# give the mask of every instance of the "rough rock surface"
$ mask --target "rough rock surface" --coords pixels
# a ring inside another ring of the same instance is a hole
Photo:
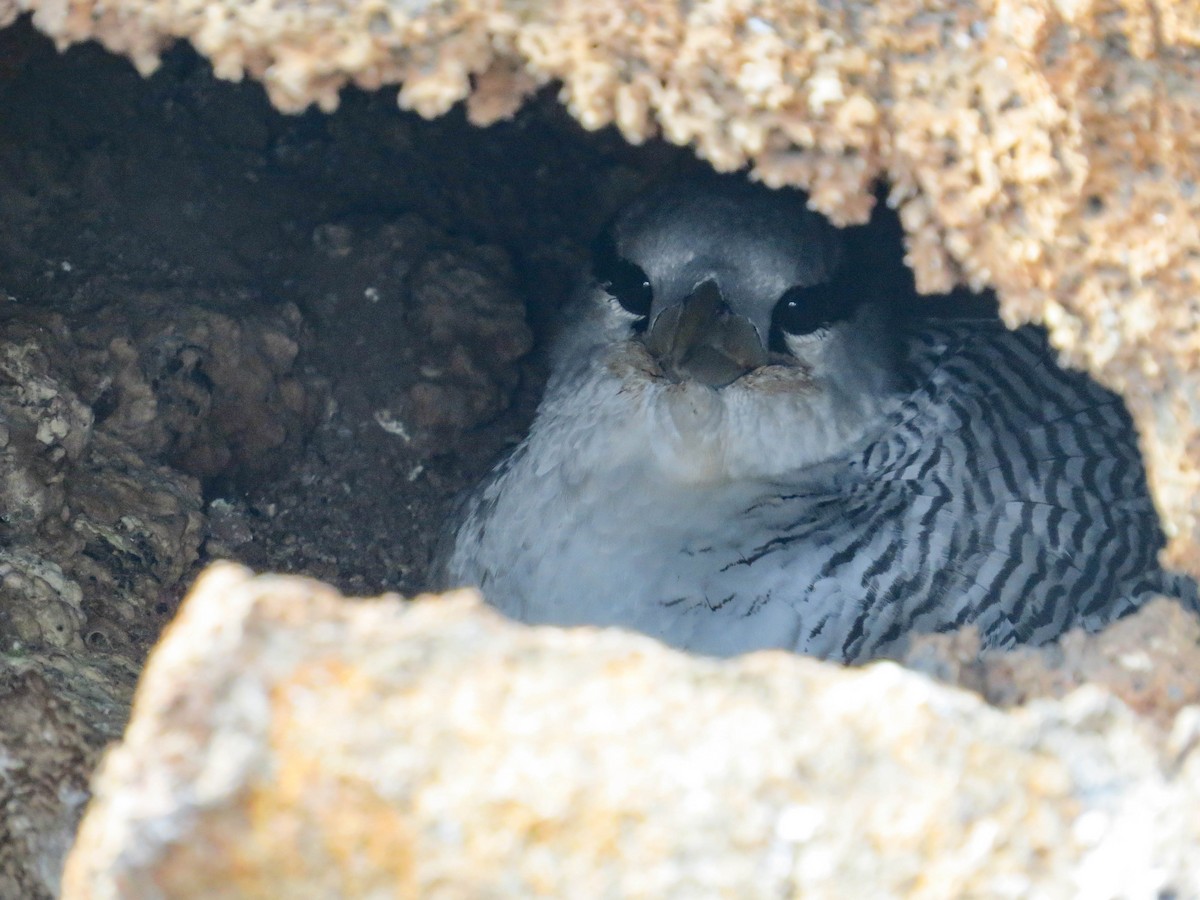
[[[137,326],[151,322],[114,303],[75,327],[60,315],[0,312],[0,530],[0,897],[54,896],[61,862],[87,797],[87,777],[105,743],[120,736],[143,655],[182,595],[185,576],[194,573],[205,531],[198,480],[155,459],[165,455],[182,467],[218,454],[241,455],[251,444],[260,458],[287,431],[254,400],[263,387],[291,374],[285,332],[262,325],[241,341],[235,320],[179,304],[146,333]],[[246,349],[235,363],[227,355]]]
[[[181,581],[197,560],[202,528],[200,488],[195,478],[145,459],[96,421],[95,412],[76,392],[69,364],[90,363],[78,337],[59,316],[50,315],[38,322],[0,317],[6,339],[0,346],[0,484],[0,631],[5,651],[53,649],[78,652],[86,645],[126,653],[131,662],[139,660],[147,642],[156,635],[168,600],[178,601]],[[148,390],[139,400],[153,406],[156,397]]]
[[[0,756],[10,777],[0,784],[0,897],[41,898],[56,893],[57,863],[86,797],[87,778],[105,741],[120,734],[139,666],[201,563],[229,556],[265,569],[319,575],[356,594],[419,588],[444,503],[480,475],[526,414],[539,384],[535,366],[517,360],[531,343],[524,306],[550,308],[578,270],[584,241],[655,165],[686,156],[670,148],[633,150],[614,135],[589,138],[550,99],[486,133],[455,116],[431,123],[397,110],[392,98],[357,95],[335,115],[285,116],[271,109],[258,85],[216,82],[202,60],[181,46],[151,79],[141,79],[126,62],[90,45],[59,55],[44,37],[23,23],[0,31],[0,469],[0,724]]]
[[[194,573],[205,532],[199,476],[244,470],[260,472],[314,424],[320,393],[296,374],[298,311],[286,308],[278,315],[233,317],[184,302],[110,298],[81,318],[9,306],[0,310],[4,341],[0,345],[0,635],[7,650],[96,648],[138,663],[182,594],[184,577]]]
[[[179,0],[0,0],[0,24],[29,9],[37,26],[63,45],[93,37],[149,72],[172,40],[186,37],[225,79],[260,78],[280,109],[335,108],[341,86],[401,83],[400,103],[425,115],[441,114],[463,97],[479,123],[510,113],[534,86],[557,80],[569,109],[590,129],[613,122],[634,142],[659,133],[727,169],[749,164],[765,181],[806,186],[815,206],[840,222],[863,221],[873,201],[873,184],[885,178],[906,229],[910,260],[922,288],[942,291],[959,282],[996,286],[1011,319],[1043,319],[1060,347],[1127,398],[1144,434],[1151,477],[1174,539],[1170,558],[1200,574],[1200,245],[1200,14],[1192,3],[1093,2],[921,0],[824,4],[806,0],[593,3],[495,0],[419,5],[334,2],[305,6],[220,2],[198,6]]]
[[[530,629],[508,623],[469,596],[347,603],[320,583],[276,576],[255,577],[228,564],[207,571],[148,662],[125,740],[106,757],[65,875],[64,898],[252,896],[846,896],[1199,897],[1200,707],[1185,707],[1162,733],[1098,687],[1008,712],[887,662],[852,671],[776,652],[720,662],[678,654],[640,636],[591,630]]]
[[[333,115],[284,116],[271,109],[259,85],[216,82],[206,64],[183,46],[168,56],[154,78],[142,80],[126,62],[89,45],[62,55],[25,23],[0,31],[0,312],[8,334],[22,322],[35,329],[52,309],[76,336],[50,358],[103,429],[148,460],[200,478],[206,524],[201,556],[233,556],[261,568],[315,574],[354,594],[421,588],[427,547],[448,497],[479,477],[528,414],[540,383],[536,365],[525,362],[533,323],[553,309],[578,273],[587,241],[608,215],[662,165],[687,155],[669,148],[631,149],[615,135],[590,138],[547,97],[513,121],[482,132],[456,115],[432,123],[398,111],[391,97],[354,95]]]
[[[903,658],[904,664],[952,684],[970,688],[995,705],[1009,707],[1042,697],[1061,698],[1082,685],[1093,684],[1115,695],[1139,714],[1167,728],[1184,707],[1200,705],[1200,618],[1173,600],[1161,599],[1094,635],[1077,629],[1063,636],[1057,643],[1040,648],[1024,647],[1007,652],[981,651],[977,632],[972,627],[952,634],[919,636]]]
[[[29,652],[4,648],[0,654],[0,849],[0,897],[27,899],[58,896],[63,860],[74,838],[78,820],[90,795],[88,781],[104,747],[121,736],[137,676],[137,668],[114,656],[86,659],[74,654],[48,650]]]
[[[421,584],[425,550],[445,499],[476,476],[530,410],[538,365],[516,359],[530,343],[518,298],[530,303],[532,326],[566,289],[597,226],[644,182],[686,155],[653,140],[633,149],[607,131],[585,138],[542,92],[510,122],[473,130],[460,112],[429,123],[398,112],[391,96],[346,92],[336,115],[275,116],[255,84],[217,85],[191,52],[177,47],[150,80],[90,45],[57,57],[24,23],[0,31],[0,665],[0,896],[49,897],[99,749],[122,729],[137,668],[199,562],[229,554],[263,568],[316,573],[357,594]],[[1000,285],[1010,314],[1045,314],[1075,358],[1090,358],[1139,410],[1163,504],[1180,530],[1175,557],[1183,560],[1196,499],[1195,309],[1185,291],[1194,264],[1193,81],[1181,82],[1196,56],[1179,7],[956,5],[691,4],[427,6],[422,21],[391,31],[413,6],[367,4],[182,6],[178,4],[33,3],[39,28],[65,42],[93,34],[150,68],[173,35],[186,35],[230,77],[244,70],[264,80],[278,106],[334,105],[340,85],[405,78],[400,103],[432,115],[472,89],[464,116],[480,123],[511,114],[535,85],[559,77],[573,112],[590,127],[612,120],[630,137],[690,141],[722,167],[752,159],[761,177],[812,184],[816,205],[848,221],[863,216],[876,173],[889,178],[924,286],[982,279]],[[1126,714],[1057,712],[1084,745],[1097,734],[1145,733],[1129,746],[1160,748],[1167,767],[1133,763],[1149,825],[1120,811],[1075,823],[1110,860],[1129,843],[1147,859],[1196,781],[1182,750],[1194,741],[1196,625],[1163,605],[1098,638],[1070,637],[1061,648],[975,661],[969,634],[935,640],[910,662],[1007,704],[1066,692],[1093,677],[1149,718],[1134,726]],[[516,643],[487,659],[532,691],[547,650],[481,614],[473,627]],[[392,836],[357,822],[322,846],[390,858]],[[554,821],[510,806],[541,867]],[[638,817],[609,829],[610,843],[670,837]],[[794,883],[822,885],[821,862],[840,858],[818,839]],[[964,700],[981,718],[980,742],[992,738],[1032,711],[1000,716]],[[729,765],[744,788],[751,760],[778,761],[775,744],[756,743]],[[842,675],[790,660],[786,681],[807,686]],[[803,797],[779,833],[812,831]],[[563,636],[583,672],[592,637]],[[326,787],[374,797],[360,773]],[[890,751],[872,737],[870,752],[902,754],[913,733],[898,731]],[[879,707],[863,705],[848,734],[868,731]],[[288,820],[290,800],[256,811],[271,822]],[[485,648],[448,652],[442,676]],[[745,662],[750,693],[777,690],[754,678],[761,662]],[[308,778],[309,757],[291,771],[290,798]],[[772,872],[787,870],[794,840],[785,838]],[[698,663],[698,682],[723,678],[724,667]],[[912,768],[876,773],[906,789]],[[0,22],[26,4],[0,0]],[[448,612],[449,648],[464,623]],[[913,844],[882,830],[899,854]],[[338,611],[333,634],[359,614]],[[1129,893],[1167,883],[1150,875]],[[925,684],[882,666],[899,684]],[[604,644],[599,660],[627,659]],[[1146,736],[1174,728],[1172,743]]]

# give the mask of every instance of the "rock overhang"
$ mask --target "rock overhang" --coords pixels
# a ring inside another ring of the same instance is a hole
[[[554,83],[566,108],[589,130],[611,124],[633,143],[660,135],[726,170],[744,167],[769,184],[804,187],[814,206],[840,224],[865,221],[882,181],[901,216],[909,261],[921,290],[945,291],[957,284],[996,287],[1009,321],[1044,321],[1065,356],[1126,396],[1143,434],[1148,465],[1171,539],[1170,561],[1197,574],[1200,539],[1200,344],[1195,286],[1200,276],[1200,89],[1196,88],[1200,21],[1189,4],[1056,4],[1034,0],[983,4],[931,2],[822,4],[801,0],[749,4],[720,2],[534,3],[498,0],[447,4],[333,3],[310,7],[130,0],[121,3],[8,1],[0,5],[0,23],[25,12],[61,46],[93,38],[150,73],[173,41],[188,40],[224,79],[260,79],[277,108],[295,112],[313,104],[331,111],[345,86],[399,85],[399,105],[435,117],[464,100],[471,120],[482,125],[511,114],[536,87]]]

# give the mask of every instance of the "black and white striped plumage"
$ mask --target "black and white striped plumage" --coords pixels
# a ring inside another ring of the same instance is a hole
[[[795,196],[720,179],[669,188],[636,204],[617,224],[596,276],[576,296],[555,356],[552,378],[529,437],[468,500],[443,566],[447,582],[480,584],[489,601],[516,618],[532,623],[613,625],[639,629],[680,647],[721,655],[775,646],[852,662],[896,652],[909,634],[977,624],[988,647],[1047,642],[1076,625],[1093,629],[1132,610],[1166,585],[1155,560],[1164,540],[1147,489],[1132,423],[1119,398],[1078,373],[1060,369],[1040,330],[1009,331],[996,321],[922,322],[893,316],[882,297],[846,295],[837,234]]]

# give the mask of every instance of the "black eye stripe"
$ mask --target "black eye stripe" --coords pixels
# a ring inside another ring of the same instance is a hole
[[[771,349],[777,352],[787,352],[784,335],[801,336],[811,334],[835,322],[848,317],[849,311],[843,297],[833,283],[823,283],[818,285],[789,288],[778,300],[772,314],[771,337]]]
[[[832,292],[827,284],[811,287],[789,289],[777,302],[774,313],[775,320],[782,330],[792,335],[804,335],[812,332],[831,321],[835,313]]]
[[[653,299],[653,289],[648,277],[642,268],[619,255],[610,234],[604,234],[596,243],[593,249],[593,269],[595,276],[602,286],[611,293],[628,312],[640,317],[649,317]]]

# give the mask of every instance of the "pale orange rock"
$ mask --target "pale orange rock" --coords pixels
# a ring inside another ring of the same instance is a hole
[[[978,633],[972,626],[950,634],[917,637],[904,658],[905,664],[980,693],[991,703],[1007,707],[1046,697],[1060,698],[1088,683],[1102,688],[1120,698],[1141,716],[1168,728],[1186,707],[1200,708],[1200,620],[1174,600],[1162,598],[1094,635],[1076,628],[1051,645],[981,653]]]
[[[395,596],[349,603],[316,581],[251,574],[228,563],[208,570],[148,662],[124,739],[105,759],[65,875],[63,898],[546,896],[1093,896],[1199,896],[1200,714],[1188,706],[1164,734],[1097,687],[1009,712],[887,662],[852,670],[778,652],[722,661],[685,656],[640,636],[615,631],[532,629],[506,622],[467,592],[405,603]]]

